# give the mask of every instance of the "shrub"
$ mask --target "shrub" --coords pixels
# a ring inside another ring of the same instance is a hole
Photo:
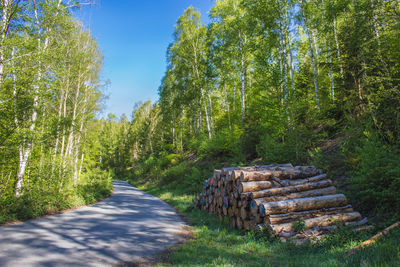
[[[199,155],[205,157],[228,159],[235,163],[241,162],[245,159],[241,149],[240,140],[242,132],[236,125],[231,129],[225,128],[215,134],[211,139],[203,138],[198,146],[197,150]]]
[[[260,143],[257,147],[257,153],[259,157],[262,157],[265,162],[270,163],[285,163],[289,162],[293,164],[298,164],[303,163],[307,160],[306,155],[307,157],[306,143],[307,139],[303,139],[299,138],[298,133],[289,133],[283,140],[279,140],[268,134],[262,137]]]
[[[358,167],[354,172],[354,178],[351,180],[353,195],[359,203],[361,209],[367,212],[374,211],[378,213],[387,212],[394,214],[398,217],[400,212],[400,153],[399,149],[384,143],[377,136],[366,133],[366,136],[362,139],[360,145],[355,149],[358,156]]]
[[[175,166],[173,166],[165,170],[163,174],[162,173],[161,181],[160,181],[162,185],[165,185],[173,182],[177,180],[180,180],[186,175],[189,168],[188,167],[187,162],[181,162],[181,163]]]

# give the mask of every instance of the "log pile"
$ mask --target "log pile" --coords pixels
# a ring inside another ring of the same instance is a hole
[[[217,215],[221,218],[225,216],[229,216],[232,228],[247,229],[265,229],[277,236],[286,238],[294,236],[314,234],[318,235],[336,228],[337,223],[360,225],[365,224],[366,220],[362,220],[360,213],[354,211],[343,194],[338,194],[330,179],[318,169],[312,166],[294,166],[290,164],[268,165],[245,167],[232,167],[215,170],[212,178],[204,181],[203,192],[194,200],[194,206],[201,209]]]

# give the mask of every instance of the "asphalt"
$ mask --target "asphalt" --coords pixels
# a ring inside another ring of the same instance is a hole
[[[114,181],[114,192],[111,197],[92,206],[86,207],[61,214],[28,221],[22,224],[0,227],[0,266],[8,267],[49,266],[113,266],[123,263],[131,263],[143,258],[155,256],[158,252],[183,240],[179,234],[185,225],[173,208],[159,199],[142,191],[122,181]]]

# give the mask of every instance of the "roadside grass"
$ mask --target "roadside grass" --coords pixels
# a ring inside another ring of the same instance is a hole
[[[231,229],[227,218],[221,221],[215,216],[191,207],[196,194],[187,194],[184,186],[180,186],[175,183],[171,185],[161,185],[148,179],[128,179],[131,183],[141,189],[162,199],[173,206],[181,213],[186,215],[194,234],[194,238],[172,250],[166,262],[159,263],[159,266],[282,266],[400,266],[400,229],[395,230],[387,237],[379,241],[370,248],[360,250],[354,255],[346,256],[345,252],[372,236],[374,232],[355,233],[347,228],[342,228],[336,233],[329,236],[316,244],[307,243],[302,245],[295,245],[293,241],[284,243],[263,233],[255,231],[243,231]]]

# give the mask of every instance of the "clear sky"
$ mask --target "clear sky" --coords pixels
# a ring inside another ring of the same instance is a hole
[[[93,37],[97,40],[104,57],[102,76],[103,80],[110,80],[111,84],[105,92],[108,97],[102,117],[111,112],[119,117],[123,114],[130,116],[135,103],[150,99],[153,103],[158,100],[158,88],[166,68],[166,49],[173,40],[174,26],[178,18],[188,6],[192,6],[200,11],[204,22],[208,23],[208,12],[215,2],[211,0],[97,0],[95,5],[84,7],[76,16],[83,21],[85,27],[90,29]]]

